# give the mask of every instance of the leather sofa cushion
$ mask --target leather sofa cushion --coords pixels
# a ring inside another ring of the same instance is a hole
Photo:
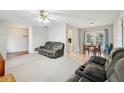
[[[89,62],[93,62],[97,64],[103,65],[104,67],[106,60],[106,59],[102,57],[98,56],[91,56],[89,60]]]
[[[62,43],[58,42],[53,42],[52,45],[52,49],[55,50],[62,49],[63,45]]]
[[[124,58],[123,58],[119,60],[116,64],[114,68],[114,70],[112,74],[111,73],[110,77],[108,77],[107,81],[110,82],[124,82]]]
[[[124,58],[124,51],[123,51],[116,53],[116,58],[115,56],[111,63],[110,62],[106,68],[106,75],[108,79],[114,71],[114,68],[117,63],[120,59]]]
[[[56,51],[49,49],[48,50],[47,48],[47,53],[52,54]]]
[[[124,82],[124,58],[122,58],[122,59],[118,61],[118,62],[115,66],[114,71],[116,75],[117,81],[120,82]]]
[[[108,57],[106,64],[106,66],[111,63],[114,58],[115,57],[119,54],[117,53],[124,51],[124,48],[116,48],[112,50]]]
[[[118,48],[117,52],[116,50],[115,53],[112,54],[112,59],[118,55],[118,53],[122,53],[124,50],[124,48]]]
[[[46,41],[45,48],[50,49],[52,48],[52,42],[48,41],[47,43]]]
[[[84,68],[84,73],[85,73],[90,76],[93,77],[97,78],[98,79],[103,81],[106,80],[106,75],[105,71],[104,66],[98,64],[92,63],[88,65],[87,65],[85,69]]]
[[[50,49],[43,48],[39,51],[46,53],[53,54],[54,52],[54,50]]]
[[[61,42],[54,42],[48,41],[47,43],[46,41],[45,48],[49,49],[53,49],[54,51],[54,49],[59,50],[57,49],[62,49],[63,45]]]
[[[38,51],[47,52],[47,49],[45,48],[40,48],[40,50]]]

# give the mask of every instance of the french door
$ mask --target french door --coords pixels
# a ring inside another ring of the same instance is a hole
[[[85,43],[88,44],[93,43],[94,44],[98,44],[96,45],[100,44],[102,44],[100,45],[104,48],[103,46],[105,45],[105,32],[103,31],[89,31],[85,32]]]

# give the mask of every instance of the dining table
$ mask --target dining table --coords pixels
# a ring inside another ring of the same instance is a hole
[[[96,44],[84,44],[83,47],[83,54],[85,55],[86,54],[86,50],[88,50],[88,55],[89,53],[90,52],[92,52],[89,50],[93,50],[94,48],[94,50],[98,47],[97,46]],[[96,52],[97,51],[93,51],[94,56],[96,53]]]

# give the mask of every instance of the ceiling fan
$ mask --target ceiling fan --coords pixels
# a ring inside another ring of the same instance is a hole
[[[37,17],[33,20],[43,23],[50,23],[50,20],[56,20],[56,18],[55,17],[51,17],[48,11],[44,10],[39,10],[38,13],[38,17]]]
[[[38,22],[46,24],[44,23],[51,23],[51,21],[57,21],[55,22],[62,20],[64,20],[67,15],[68,17],[68,14],[64,12],[60,11],[56,11],[52,10],[54,11],[50,10],[46,11],[47,10],[41,10],[37,11],[38,16],[34,19],[34,21],[38,21]]]

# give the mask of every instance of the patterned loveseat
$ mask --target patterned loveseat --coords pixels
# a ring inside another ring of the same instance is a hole
[[[55,42],[49,41],[45,43],[45,46],[40,46],[40,47],[35,49],[37,52],[38,50],[38,53],[46,56],[52,58],[56,58],[60,57],[64,55],[64,43],[59,42]]]

